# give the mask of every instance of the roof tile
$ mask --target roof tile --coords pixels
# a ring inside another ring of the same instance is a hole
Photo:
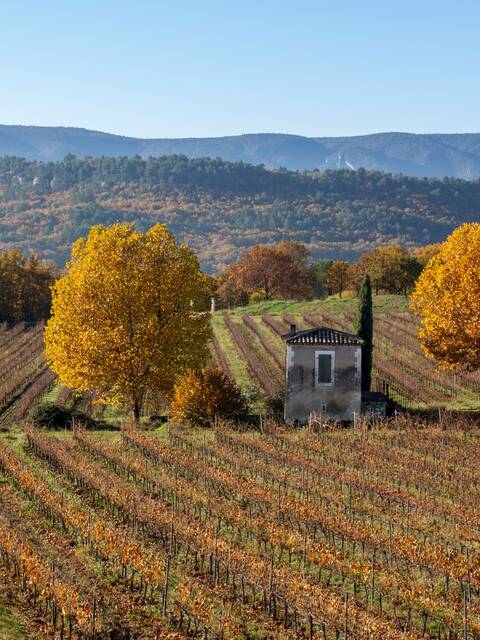
[[[325,327],[319,327],[284,335],[283,338],[288,344],[315,344],[338,345],[363,345],[364,341],[357,335]]]

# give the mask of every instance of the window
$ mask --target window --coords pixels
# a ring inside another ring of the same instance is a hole
[[[332,356],[329,354],[320,353],[317,357],[317,382],[321,384],[327,384],[332,382]]]
[[[333,385],[334,381],[334,366],[335,352],[331,351],[322,352],[318,351],[315,353],[316,357],[315,367],[316,369],[316,381],[318,385]]]

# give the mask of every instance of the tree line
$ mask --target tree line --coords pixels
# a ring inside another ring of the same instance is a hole
[[[210,292],[222,306],[235,306],[278,298],[299,300],[325,297],[329,295],[342,295],[348,288],[358,291],[365,275],[369,275],[372,288],[376,294],[381,292],[407,295],[413,288],[424,266],[439,250],[440,245],[429,245],[411,251],[395,244],[380,246],[362,254],[358,260],[350,263],[343,260],[322,259],[312,264],[307,246],[297,241],[283,241],[276,245],[256,245],[243,252],[239,260],[217,276],[210,278]]]
[[[426,263],[438,250],[438,245],[431,245],[410,251],[397,245],[381,246],[365,253],[355,262],[340,260],[323,259],[313,262],[306,246],[300,242],[285,240],[275,245],[255,245],[243,252],[239,260],[215,276],[202,274],[202,309],[210,309],[210,298],[214,297],[220,306],[229,307],[278,298],[283,299],[302,300],[337,295],[341,297],[348,288],[358,290],[364,275],[368,273],[375,293],[384,292],[405,295],[409,293]],[[0,322],[14,323],[23,321],[31,322],[49,318],[51,298],[51,286],[60,274],[60,270],[53,264],[39,260],[35,254],[24,255],[21,251],[15,249],[0,254]]]
[[[215,193],[259,194],[264,193],[277,197],[298,196],[310,192],[315,182],[310,176],[286,170],[269,171],[262,165],[255,166],[242,162],[230,162],[217,158],[206,158],[190,159],[183,155],[177,155],[143,158],[137,155],[132,157],[107,157],[79,159],[72,155],[67,155],[62,162],[48,162],[30,161],[20,158],[8,156],[0,158],[0,184],[3,188],[3,199],[7,200],[32,195],[43,195],[70,190],[74,191],[74,200],[85,201],[94,199],[95,194],[108,191],[115,186],[122,187],[133,184],[142,192],[194,191],[199,189]]]

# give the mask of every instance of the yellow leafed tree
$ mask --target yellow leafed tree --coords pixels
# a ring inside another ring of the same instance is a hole
[[[210,334],[209,315],[198,311],[204,300],[204,284],[197,258],[186,245],[177,246],[174,237],[164,225],[157,225],[142,235],[130,225],[117,223],[110,227],[98,226],[92,228],[86,240],[80,238],[74,245],[66,273],[53,286],[52,314],[45,331],[46,353],[51,367],[65,385],[79,391],[98,391],[100,401],[121,403],[130,406],[137,421],[146,394],[170,396],[176,376],[186,371],[203,366],[208,358]]]
[[[173,400],[170,407],[172,418],[176,421],[193,425],[211,426],[216,416],[231,419],[247,413],[248,407],[245,399],[239,387],[232,381],[219,369],[203,369],[199,371],[190,371],[184,376],[177,379],[174,389]]]
[[[419,335],[426,355],[436,360],[442,368],[471,370],[480,367],[480,223],[471,223],[457,228],[429,261],[418,279],[411,300],[412,309],[421,317],[421,325]]]
[[[351,268],[348,262],[344,261],[334,261],[327,269],[325,273],[325,284],[334,294],[338,293],[340,297],[347,286],[348,286],[351,275]]]

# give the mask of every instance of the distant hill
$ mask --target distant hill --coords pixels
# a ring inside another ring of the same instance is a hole
[[[242,250],[256,243],[275,243],[283,239],[294,239],[305,243],[314,257],[353,258],[376,245],[393,242],[407,246],[420,245],[441,241],[462,222],[480,221],[480,180],[417,178],[361,169],[349,170],[296,172],[210,158],[190,159],[183,155],[144,158],[110,157],[79,159],[69,156],[62,162],[33,162],[11,156],[0,158],[0,250],[15,247],[28,252],[33,251],[62,265],[68,257],[72,243],[80,236],[85,236],[92,225],[129,221],[142,231],[157,223],[165,223],[180,241],[189,243],[197,253],[205,270],[216,273],[237,258]]]
[[[292,170],[319,169],[355,169],[362,168],[422,177],[453,177],[472,179],[480,176],[480,133],[456,134],[431,134],[385,133],[348,137],[318,137],[314,138],[285,134],[250,134],[212,138],[156,139],[143,139],[116,135],[78,128],[0,125],[0,156],[11,155],[25,158],[29,160],[58,161],[69,153],[81,158],[88,156],[133,156],[137,154],[143,157],[183,154],[190,158],[209,157],[264,165],[270,168],[284,167]]]

